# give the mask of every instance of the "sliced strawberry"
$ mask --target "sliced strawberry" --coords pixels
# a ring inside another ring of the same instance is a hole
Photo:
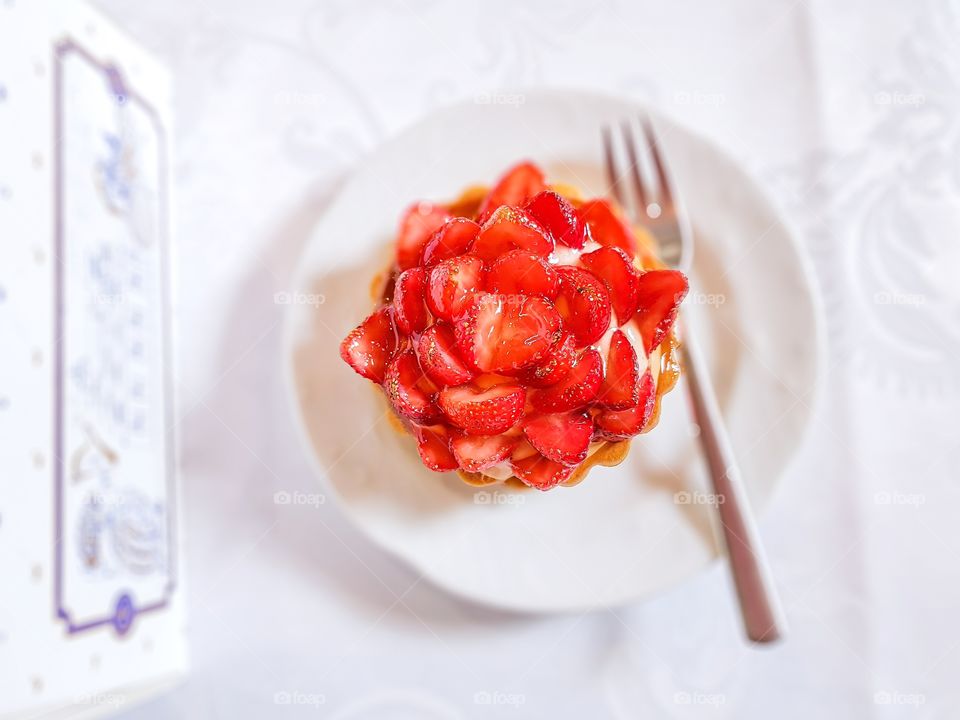
[[[392,358],[397,346],[397,335],[394,325],[392,308],[387,306],[379,309],[369,316],[356,328],[350,332],[340,345],[340,355],[357,373],[379,384],[383,382],[387,365]]]
[[[643,341],[645,350],[648,354],[659,345],[670,330],[676,318],[680,304],[688,292],[688,280],[682,272],[675,270],[651,270],[640,275],[638,286],[638,306],[635,318]]]
[[[441,409],[452,424],[471,435],[495,435],[505,432],[515,425],[523,414],[526,395],[526,391],[522,386],[512,383],[505,383],[485,389],[469,385],[443,389],[437,398]]]
[[[419,264],[423,248],[435,231],[441,227],[451,216],[446,209],[428,202],[422,202],[414,204],[407,209],[401,219],[396,237],[396,255],[398,268],[403,271]]]
[[[471,255],[462,255],[438,263],[430,270],[426,298],[427,305],[434,315],[445,320],[452,321],[460,313],[466,300],[473,292],[482,288],[485,273],[482,261],[478,258]]]
[[[628,337],[619,328],[612,335],[608,352],[605,373],[596,402],[606,408],[620,410],[636,406],[639,400],[640,378],[638,357]]]
[[[655,387],[651,371],[647,369],[640,380],[639,389],[639,401],[637,405],[631,408],[623,410],[606,410],[598,414],[594,419],[596,425],[597,437],[601,439],[615,441],[623,440],[641,433],[652,415],[656,401]]]
[[[441,386],[457,386],[474,379],[475,373],[467,367],[459,355],[453,328],[445,323],[439,322],[430,326],[418,339],[415,349],[421,367],[434,382]]]
[[[427,283],[427,273],[423,267],[415,267],[404,271],[396,279],[393,301],[395,321],[398,329],[403,333],[408,335],[412,333],[421,331],[429,324],[429,315],[424,301],[424,297]]]
[[[522,428],[521,430],[521,435],[518,443],[514,449],[510,457],[511,463],[530,457],[535,456],[539,454],[535,448],[522,436]]]
[[[558,383],[548,388],[540,390],[532,394],[531,399],[534,408],[543,412],[561,412],[581,408],[593,401],[596,397],[602,381],[602,360],[600,354],[592,348],[588,348],[579,357],[567,375]]]
[[[461,217],[456,217],[449,220],[438,230],[431,237],[424,247],[422,258],[423,265],[429,266],[446,259],[452,258],[466,253],[469,246],[476,237],[480,230],[480,226],[474,221]]]
[[[601,245],[621,247],[631,259],[636,255],[636,241],[632,228],[622,220],[609,202],[604,199],[596,199],[587,202],[580,206],[578,213],[580,217],[589,227],[592,238]]]
[[[458,469],[459,465],[457,460],[450,448],[450,438],[445,427],[441,425],[427,427],[415,426],[413,431],[418,443],[418,451],[425,467],[436,472],[446,472]]]
[[[585,270],[568,266],[556,268],[560,276],[560,292],[556,301],[556,307],[564,322],[564,327],[570,330],[576,338],[578,346],[590,345],[600,339],[609,328],[611,313],[611,305],[608,293],[603,282],[593,274]]]
[[[531,162],[524,161],[511,168],[501,177],[490,191],[479,208],[478,215],[481,223],[500,206],[505,205],[518,207],[546,188],[543,172]]]
[[[521,459],[513,459],[511,463],[514,473],[523,483],[538,490],[545,491],[554,487],[566,480],[572,475],[574,468],[551,460],[536,453]]]
[[[570,466],[579,464],[586,458],[594,427],[591,418],[584,412],[567,412],[550,414],[533,415],[524,420],[523,431],[528,441],[544,456],[550,460]]]
[[[525,207],[528,213],[546,229],[550,232],[555,241],[573,248],[582,248],[586,238],[586,226],[570,203],[556,192],[547,190],[533,197]]]
[[[523,249],[540,256],[546,257],[554,249],[554,243],[548,232],[525,211],[504,205],[497,208],[483,225],[476,239],[469,251],[489,263],[513,249]]]
[[[562,320],[551,302],[540,297],[478,293],[472,297],[454,328],[461,354],[466,362],[482,372],[511,374],[540,361],[559,336]]]
[[[412,350],[406,350],[395,358],[390,364],[387,369],[383,387],[389,401],[398,414],[417,423],[428,424],[439,419],[440,414],[431,397],[435,389],[423,373]]]
[[[623,325],[631,319],[637,307],[639,272],[631,260],[621,248],[613,246],[606,246],[580,257],[580,261],[586,268],[604,282],[608,290],[612,306],[619,325]]]
[[[453,453],[461,468],[469,472],[480,472],[508,459],[519,440],[519,438],[502,435],[479,436],[460,433],[452,435],[451,446]]]
[[[551,299],[555,298],[559,290],[559,277],[556,270],[536,255],[524,250],[513,250],[498,258],[493,264],[487,276],[487,287],[490,291],[505,294],[542,295]]]
[[[572,333],[564,331],[560,337],[550,348],[543,359],[536,365],[528,368],[521,373],[521,378],[526,385],[539,388],[546,387],[555,384],[564,378],[570,370],[577,356],[576,341]]]

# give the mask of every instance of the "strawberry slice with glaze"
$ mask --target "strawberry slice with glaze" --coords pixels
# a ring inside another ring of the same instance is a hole
[[[403,417],[420,424],[429,424],[441,418],[441,416],[431,397],[437,390],[423,373],[412,350],[407,350],[395,357],[387,369],[383,386],[386,396],[397,413]]]
[[[513,459],[511,463],[515,476],[528,486],[543,491],[551,489],[568,479],[574,473],[574,468],[551,460],[537,453],[518,459]]]
[[[418,265],[425,245],[431,237],[451,216],[445,208],[428,202],[420,202],[414,204],[407,209],[401,219],[396,237],[396,257],[398,268],[402,271]]]
[[[452,435],[451,442],[451,448],[456,459],[463,470],[470,472],[480,472],[508,459],[519,441],[519,438],[502,435],[477,436],[457,432]]]
[[[530,444],[541,454],[548,459],[569,466],[579,465],[586,457],[594,428],[591,417],[584,412],[568,412],[527,416],[523,423],[523,432]]]
[[[688,292],[688,280],[682,272],[675,270],[651,270],[640,275],[638,283],[638,306],[635,317],[647,354],[660,344],[671,328],[676,318],[680,304]]]
[[[508,294],[542,295],[553,300],[559,291],[559,277],[555,269],[538,256],[525,250],[513,250],[498,258],[493,264],[487,276],[487,288],[492,292]]]
[[[570,203],[556,192],[547,190],[533,197],[525,207],[528,213],[546,229],[551,234],[555,241],[576,249],[582,248],[586,239],[586,226]]]
[[[531,400],[533,407],[542,412],[562,412],[584,407],[595,399],[601,385],[603,372],[601,355],[592,348],[588,348],[580,355],[567,375],[559,383],[531,394]]]
[[[480,259],[471,255],[462,255],[457,257],[441,261],[430,270],[427,286],[426,299],[427,306],[436,317],[451,321],[460,313],[471,294],[482,288],[485,275],[484,265]]]
[[[595,241],[602,245],[619,247],[631,258],[636,255],[636,241],[631,227],[624,222],[608,201],[604,199],[596,199],[584,203],[578,210],[579,217],[584,221],[589,228],[591,236]]]
[[[520,377],[527,386],[541,388],[556,384],[566,376],[572,367],[577,356],[576,341],[572,333],[564,331],[560,337],[550,348],[547,352],[544,360],[536,365],[524,370]]]
[[[648,368],[640,379],[639,390],[639,401],[636,406],[623,410],[606,410],[598,414],[594,419],[596,430],[596,436],[600,439],[615,441],[624,440],[642,433],[650,419],[654,410],[656,402],[655,386],[651,372]]]
[[[397,278],[395,283],[393,303],[395,321],[398,329],[406,335],[423,330],[429,324],[429,317],[424,298],[427,282],[427,274],[423,267],[415,267],[404,271]]]
[[[429,266],[441,261],[452,258],[466,253],[469,246],[476,237],[480,230],[480,226],[475,222],[467,218],[456,217],[449,220],[430,237],[423,250],[422,261],[423,265]]]
[[[529,199],[546,188],[544,173],[532,162],[524,161],[511,168],[499,179],[483,201],[478,211],[478,216],[482,222],[499,207],[505,205],[517,207],[521,206]]]
[[[554,243],[548,232],[543,228],[525,211],[504,205],[497,208],[483,225],[469,251],[489,264],[513,249],[522,249],[543,257],[548,256],[554,247]]]
[[[614,246],[605,246],[593,252],[585,254],[580,258],[582,265],[604,282],[608,290],[612,306],[619,325],[623,325],[630,320],[636,310],[638,301],[638,284],[640,273],[631,260],[621,248]]]
[[[426,427],[414,426],[413,431],[418,443],[418,451],[424,465],[429,469],[435,472],[448,472],[458,469],[459,464],[450,447],[450,438],[445,427],[440,425]]]
[[[420,365],[430,378],[440,386],[454,386],[466,383],[474,378],[475,373],[469,369],[460,357],[457,348],[455,335],[452,327],[439,321],[427,328],[417,341],[415,348]]]
[[[468,364],[481,372],[511,374],[540,361],[559,336],[561,325],[561,318],[550,301],[537,296],[505,295],[490,293],[479,293],[473,296],[455,325],[455,332],[461,355]]]
[[[576,338],[578,346],[590,345],[600,339],[609,328],[611,313],[611,304],[605,284],[593,274],[585,270],[569,266],[562,266],[557,268],[560,279],[560,291],[555,302],[556,307],[564,322],[564,327],[570,330]]]
[[[640,396],[640,378],[638,357],[632,344],[624,332],[618,329],[612,334],[606,364],[606,372],[596,400],[597,404],[610,409],[622,410],[634,407],[638,404]]]
[[[392,358],[397,346],[397,335],[393,319],[393,310],[389,305],[379,309],[366,318],[359,326],[350,332],[340,345],[340,354],[343,360],[360,375],[379,384],[383,383],[388,363]]]
[[[453,425],[469,434],[476,435],[494,435],[506,432],[517,423],[523,414],[526,395],[526,391],[522,386],[512,383],[503,383],[484,389],[471,385],[464,385],[452,388],[446,388],[439,393],[438,402],[444,414]]]

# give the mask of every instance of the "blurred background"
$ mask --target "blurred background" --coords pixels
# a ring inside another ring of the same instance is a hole
[[[185,554],[183,588],[190,667],[171,688],[137,705],[107,694],[89,708],[132,719],[234,717],[442,718],[511,717],[950,718],[960,706],[960,621],[960,533],[957,529],[960,383],[960,3],[941,0],[908,3],[734,0],[726,3],[579,2],[299,1],[96,0],[93,5],[171,72],[176,332],[174,338]],[[730,582],[723,564],[645,603],[606,611],[545,617],[502,613],[448,596],[372,545],[330,503],[277,504],[274,493],[316,493],[316,481],[295,430],[281,374],[281,302],[300,252],[343,180],[377,145],[445,103],[535,87],[590,88],[645,101],[718,144],[762,182],[794,227],[814,263],[827,322],[829,356],[822,402],[805,445],[760,523],[791,625],[787,642],[757,651],[742,641]]]

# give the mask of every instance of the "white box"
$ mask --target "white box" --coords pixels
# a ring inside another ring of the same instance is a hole
[[[70,0],[0,3],[0,718],[57,710],[69,716],[107,712],[174,680],[186,670],[175,438],[176,423],[172,359],[169,78],[161,67],[93,10]]]

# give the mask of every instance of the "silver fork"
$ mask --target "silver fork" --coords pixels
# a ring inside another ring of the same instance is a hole
[[[781,638],[785,627],[782,613],[750,506],[742,484],[734,452],[724,425],[706,363],[688,325],[682,329],[681,361],[692,401],[693,411],[714,492],[725,545],[737,593],[746,634],[753,642],[768,643]],[[637,145],[629,122],[622,123],[621,130],[629,164],[627,172],[634,197],[632,220],[650,230],[658,242],[661,258],[668,266],[687,272],[691,261],[693,237],[686,215],[678,204],[663,154],[648,117],[640,120],[645,145],[656,179],[656,187],[645,182],[638,161]],[[605,171],[614,196],[627,213],[629,207],[615,159],[613,133],[608,126],[602,129]]]

